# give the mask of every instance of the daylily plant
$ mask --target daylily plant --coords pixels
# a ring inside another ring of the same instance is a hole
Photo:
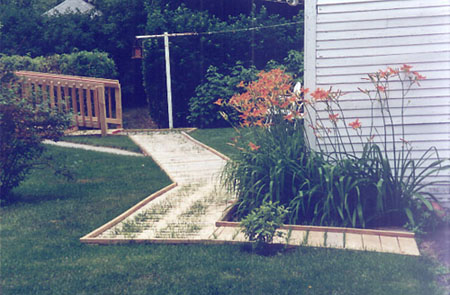
[[[259,133],[256,142],[250,141],[246,147],[239,145],[244,158],[229,165],[228,180],[230,187],[241,195],[238,212],[247,213],[264,200],[280,201],[291,209],[291,221],[319,225],[334,225],[364,227],[382,223],[393,216],[402,223],[408,222],[410,228],[416,229],[429,221],[424,219],[421,210],[425,209],[433,212],[432,203],[423,196],[435,197],[422,190],[432,184],[428,178],[444,168],[435,148],[431,147],[418,159],[412,159],[412,147],[406,137],[404,118],[405,101],[408,91],[426,77],[412,70],[410,64],[397,68],[390,67],[367,76],[365,80],[371,82],[373,89],[358,89],[367,96],[372,110],[372,116],[369,121],[354,117],[350,120],[341,104],[342,91],[338,90],[318,88],[311,92],[297,84],[293,86],[291,77],[279,69],[258,73],[259,80],[246,84],[242,81],[238,86],[244,88],[245,92],[234,95],[228,102],[220,98],[215,104],[228,106],[238,111],[242,126],[254,130],[260,129],[266,132]],[[393,79],[401,85],[401,134],[396,135],[390,100],[390,84]],[[382,124],[374,125],[374,109],[381,113]],[[307,127],[311,128],[316,138],[306,138],[307,132],[297,132]],[[313,151],[308,145],[313,140],[317,143],[318,152]],[[428,164],[428,160],[435,157],[439,159]],[[286,155],[274,155],[275,150]]]

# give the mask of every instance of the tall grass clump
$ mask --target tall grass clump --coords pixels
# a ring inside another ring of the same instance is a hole
[[[356,227],[405,226],[415,230],[421,230],[434,225],[438,221],[436,210],[440,208],[435,197],[423,190],[434,183],[428,179],[446,167],[433,146],[417,159],[412,157],[413,148],[405,138],[404,112],[407,105],[405,101],[408,91],[426,77],[410,70],[410,66],[405,65],[400,69],[389,69],[368,75],[367,79],[373,84],[374,90],[359,90],[367,95],[372,107],[371,123],[365,126],[358,120],[347,120],[339,99],[344,95],[341,91],[318,89],[312,92],[297,85],[293,87],[291,78],[279,69],[260,73],[257,81],[238,85],[246,90],[242,93],[234,95],[229,101],[217,100],[216,104],[231,107],[240,114],[241,126],[245,128],[245,136],[237,136],[232,143],[240,152],[226,167],[223,176],[225,186],[238,196],[236,218],[241,219],[267,201],[278,202],[288,208],[289,214],[286,222],[301,224]],[[401,123],[400,134],[396,134],[392,110],[388,88],[391,79],[401,84]],[[374,112],[380,112],[383,124],[381,128],[374,124]],[[315,120],[314,113],[326,113],[326,119]],[[307,136],[305,124],[313,131],[314,136]],[[312,143],[316,143],[317,148],[311,149]],[[222,113],[226,120],[227,115]]]

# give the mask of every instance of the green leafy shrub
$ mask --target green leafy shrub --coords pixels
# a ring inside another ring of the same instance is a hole
[[[255,80],[257,71],[254,66],[247,68],[244,67],[242,63],[239,62],[229,70],[229,74],[223,74],[219,72],[217,67],[211,66],[208,69],[205,77],[207,81],[196,88],[195,92],[195,96],[190,99],[189,104],[189,116],[187,117],[190,124],[194,126],[202,128],[221,127],[225,126],[226,122],[220,114],[219,111],[223,109],[213,103],[220,99],[227,101],[237,92],[241,91],[237,86],[241,80],[248,82]],[[238,122],[237,114],[228,107],[227,112],[229,119],[233,122]]]
[[[29,56],[22,56],[14,55],[10,56],[6,55],[0,55],[0,63],[3,69],[9,71],[16,71],[23,70],[41,72],[60,74],[83,76],[103,78],[113,78],[117,77],[117,73],[114,61],[110,58],[109,58],[107,53],[96,51],[91,52],[85,51],[78,52],[74,52],[70,54],[54,55],[43,57],[43,56],[32,58]]]
[[[197,127],[204,128],[221,127],[225,126],[226,122],[220,114],[220,111],[226,111],[228,118],[233,124],[238,124],[238,114],[231,108],[221,108],[213,102],[220,100],[227,102],[236,93],[242,92],[242,88],[237,85],[242,81],[246,84],[256,79],[258,71],[254,65],[247,68],[241,62],[237,62],[232,68],[219,70],[217,67],[211,66],[208,69],[206,75],[206,82],[199,85],[195,91],[195,95],[189,100],[189,116],[187,117],[190,124]],[[292,76],[294,82],[301,82],[303,79],[303,53],[295,50],[290,50],[284,59],[282,65],[274,60],[270,60],[265,66],[266,70],[280,68]]]
[[[282,62],[278,62],[274,60],[269,60],[265,67],[265,70],[268,71],[279,68],[292,77],[292,82],[303,82],[304,66],[304,53],[296,50],[289,50],[286,57],[285,57]]]
[[[44,148],[41,142],[45,139],[58,140],[70,124],[72,118],[67,114],[61,113],[51,109],[45,104],[29,98],[22,98],[18,96],[11,83],[12,74],[4,72],[0,75],[1,80],[0,103],[0,198],[3,201],[9,198],[11,190],[19,184],[26,176],[30,169],[37,164],[37,160],[41,155]]]
[[[257,246],[260,247],[272,242],[274,237],[276,236],[276,230],[282,226],[286,215],[288,214],[288,210],[284,208],[284,206],[279,206],[277,202],[273,203],[269,200],[268,202],[264,202],[257,208],[253,210],[244,218],[242,220],[240,224],[245,236],[251,241],[255,241]],[[277,235],[281,237],[283,236],[281,232],[278,232]]]
[[[91,52],[85,51],[81,51],[79,52],[74,52],[70,54],[65,54],[61,55],[60,60],[60,69],[61,73],[69,75],[75,75],[92,77],[105,78],[116,78],[118,74],[116,70],[115,64],[113,60],[109,57],[107,53],[103,52],[95,51]]]

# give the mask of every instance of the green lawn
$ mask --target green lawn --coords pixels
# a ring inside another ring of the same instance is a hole
[[[206,144],[220,152],[232,158],[234,154],[237,154],[237,149],[228,143],[232,143],[232,138],[240,135],[238,133],[234,128],[217,128],[213,129],[198,129],[188,134],[196,139]]]
[[[239,246],[223,245],[151,245],[91,246],[79,243],[79,238],[115,217],[151,193],[167,185],[170,181],[150,159],[110,155],[88,151],[48,147],[56,162],[64,163],[74,171],[75,180],[70,181],[57,177],[45,170],[37,170],[14,192],[19,199],[16,203],[0,209],[1,227],[1,294],[8,294],[336,294],[431,294],[440,294],[434,287],[433,265],[428,258],[326,249],[300,248],[278,255],[269,257],[256,255]]]
[[[65,136],[60,140],[76,143],[86,144],[96,146],[102,146],[116,148],[140,153],[141,151],[139,147],[135,145],[129,137],[125,135],[111,135],[102,137],[95,135],[89,136]]]

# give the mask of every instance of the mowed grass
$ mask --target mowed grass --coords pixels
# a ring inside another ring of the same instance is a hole
[[[141,151],[139,147],[135,145],[133,141],[129,137],[125,135],[110,135],[106,136],[92,135],[87,136],[65,136],[60,140],[64,141],[76,143],[85,144],[96,146],[111,147],[130,151],[140,153]]]
[[[93,246],[80,243],[79,238],[115,217],[145,197],[170,183],[169,179],[150,159],[111,155],[95,152],[49,147],[49,152],[58,163],[67,165],[74,173],[74,180],[68,181],[44,170],[33,171],[28,180],[15,190],[17,202],[0,209],[1,265],[1,294],[8,294],[344,294],[439,294],[434,285],[433,265],[427,258],[375,253],[309,248],[300,248],[270,257],[257,255],[239,246],[227,245],[137,245]]]
[[[188,134],[194,138],[200,141],[222,153],[232,158],[238,151],[234,146],[230,145],[232,142],[232,138],[236,137],[240,135],[234,128],[216,128],[212,129],[198,129]]]

